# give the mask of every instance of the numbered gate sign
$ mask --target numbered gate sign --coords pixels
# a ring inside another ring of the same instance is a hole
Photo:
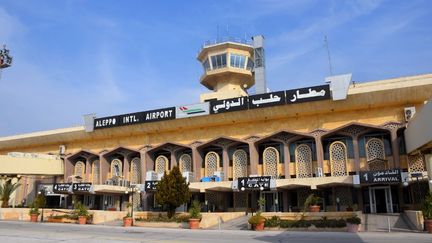
[[[53,185],[53,192],[58,193],[68,193],[69,190],[72,184],[70,183],[57,183]]]
[[[73,192],[90,192],[90,191],[92,184],[93,183],[73,183],[72,188]]]
[[[145,191],[148,192],[152,192],[156,191],[156,187],[159,181],[145,181]]]
[[[238,178],[238,186],[239,190],[243,191],[246,190],[270,190],[271,177],[269,176],[263,176],[259,177],[242,177]]]
[[[397,183],[401,182],[401,176],[400,169],[393,169],[389,170],[384,170],[374,171],[360,172],[360,183],[365,184],[372,184],[393,183]]]

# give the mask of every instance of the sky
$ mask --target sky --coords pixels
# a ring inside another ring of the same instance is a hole
[[[0,45],[6,44],[13,58],[13,66],[2,71],[0,79],[0,136],[5,136],[82,125],[84,114],[94,113],[100,117],[194,103],[199,102],[199,94],[208,92],[198,81],[204,70],[196,58],[202,44],[206,41],[228,36],[248,39],[252,36],[262,34],[265,39],[267,85],[273,91],[277,91],[323,84],[325,77],[330,75],[328,56],[324,40],[327,35],[333,74],[352,73],[354,82],[361,82],[426,73],[432,73],[432,1],[328,0],[251,0],[247,1],[233,0],[150,1],[132,0],[119,1],[111,0],[56,0],[46,1],[0,0]]]

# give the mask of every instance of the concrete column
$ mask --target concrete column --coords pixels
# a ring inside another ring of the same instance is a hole
[[[170,151],[170,161],[171,167],[170,165],[171,170],[174,166],[177,166],[177,163],[176,150],[174,149]]]
[[[288,143],[283,143],[284,159],[284,168],[285,178],[288,179],[290,178],[290,153],[289,148],[290,144]]]
[[[353,144],[354,160],[355,170],[357,175],[359,175],[360,171],[360,160],[359,149],[358,140],[358,136],[355,136],[351,139],[353,139]]]
[[[316,146],[317,158],[317,164],[319,168],[322,168],[323,174],[323,176],[325,176],[323,163],[324,155],[322,143],[321,138],[321,136],[317,136],[315,139]]]
[[[145,153],[145,155],[146,167],[147,171],[153,170],[154,172],[155,168],[155,163],[152,157],[148,151],[148,149]]]
[[[85,164],[85,178],[83,178],[83,181],[86,182],[91,182],[91,167],[90,158],[87,158]]]
[[[257,174],[259,161],[259,154],[257,148],[257,147],[253,141],[249,142],[248,143],[249,147],[250,165],[250,174],[255,175]]]
[[[397,138],[397,129],[393,129],[392,131],[391,129],[391,144],[393,161],[393,165],[389,165],[390,168],[400,168],[399,148],[399,146]]]
[[[228,146],[223,146],[223,157],[222,155],[223,163],[223,168],[224,176],[223,180],[226,181],[228,181],[229,162]]]
[[[144,148],[139,151],[140,153],[140,159],[141,175],[141,184],[145,184],[144,183],[146,179],[147,166],[146,165],[145,155],[147,150],[148,149]]]
[[[73,165],[71,161],[67,158],[65,158],[64,161],[64,182],[67,182],[69,175],[70,177],[73,173]]]
[[[363,212],[364,208],[364,204],[363,199],[362,188],[360,187],[361,188],[356,188],[355,193],[357,193],[358,206],[359,210],[362,210]]]
[[[125,156],[124,154],[123,165],[123,178],[129,181],[130,181],[129,173],[130,171],[130,165],[131,159],[129,155],[130,154],[126,154]]]
[[[100,184],[104,184],[104,182],[108,179],[108,175],[110,168],[110,163],[104,155],[106,154],[104,153],[103,152],[100,156]]]
[[[281,211],[286,212],[290,211],[289,210],[289,206],[288,201],[290,200],[288,200],[289,198],[288,197],[289,193],[288,195],[288,190],[284,189],[282,192],[283,198],[283,210]]]
[[[193,146],[192,149],[192,156],[193,170],[196,181],[198,181],[204,176],[202,175],[201,174],[202,164],[202,160],[203,160],[196,146]]]
[[[432,180],[432,154],[426,154],[425,156],[425,160],[426,166],[428,177],[428,181]],[[432,185],[430,182],[429,185],[429,189],[432,193]]]

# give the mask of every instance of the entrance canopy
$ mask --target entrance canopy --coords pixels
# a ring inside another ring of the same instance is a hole
[[[0,174],[3,175],[64,175],[64,166],[62,160],[54,156],[50,157],[46,156],[40,156],[33,154],[24,154],[20,153],[20,155],[0,155]]]

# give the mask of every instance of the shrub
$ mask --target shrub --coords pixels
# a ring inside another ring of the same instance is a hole
[[[280,223],[280,227],[283,228],[292,228],[292,226],[294,222],[295,221],[289,220],[281,220]]]
[[[262,216],[260,215],[262,214],[258,213],[253,216],[249,218],[248,223],[254,225],[258,224],[264,220],[266,219]]]
[[[356,215],[350,218],[347,218],[346,221],[347,223],[352,224],[361,224],[361,219]]]
[[[432,218],[432,194],[430,191],[427,196],[425,198],[422,205],[422,211],[423,215],[426,220],[431,220]]]
[[[265,222],[265,227],[276,227],[280,226],[280,217],[276,216],[272,216],[270,219],[266,219]]]
[[[36,207],[34,202],[30,204],[30,206],[29,215],[34,214],[40,215],[38,214],[40,214],[39,209],[37,206]]]
[[[189,212],[190,218],[195,219],[199,219],[201,218],[201,214],[200,212],[201,206],[199,201],[198,200],[194,200],[192,203],[192,206],[190,207]]]

